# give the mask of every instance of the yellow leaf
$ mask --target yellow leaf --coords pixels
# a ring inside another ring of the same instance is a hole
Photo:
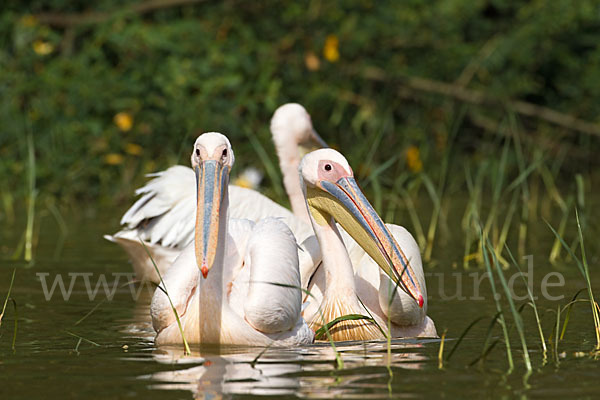
[[[115,124],[121,131],[125,132],[130,131],[133,125],[133,118],[130,113],[124,112],[119,112],[114,116],[113,120]]]
[[[125,147],[125,150],[128,154],[137,156],[142,154],[143,150],[143,149],[140,145],[133,143],[127,143]]]
[[[326,59],[332,63],[338,61],[340,56],[339,51],[339,42],[338,38],[334,35],[328,35],[326,39],[325,44],[323,50],[323,54]]]
[[[51,53],[54,49],[54,46],[50,43],[45,41],[39,40],[37,40],[33,42],[32,46],[35,53],[39,55],[47,55]]]
[[[104,161],[106,164],[113,165],[117,165],[121,164],[124,160],[124,159],[123,155],[115,153],[109,153],[104,156]]]
[[[411,171],[416,173],[421,171],[423,167],[422,162],[420,158],[420,152],[417,146],[410,146],[406,152],[406,163],[408,167]]]

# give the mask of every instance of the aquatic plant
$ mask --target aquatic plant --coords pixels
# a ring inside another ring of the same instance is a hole
[[[549,223],[548,226],[560,241],[563,246],[575,261],[577,266],[585,281],[590,305],[592,313],[596,340],[595,351],[600,351],[600,316],[597,303],[596,303],[592,289],[588,263],[586,255],[583,237],[583,234],[580,222],[579,213],[576,209],[576,218],[581,255],[581,259],[577,257],[571,248]],[[557,343],[559,338],[558,331],[558,327],[560,319],[560,307],[557,312],[557,330],[555,340]]]
[[[168,299],[177,322],[178,327],[181,335],[184,347],[184,351],[188,356],[191,352],[187,341],[185,337],[184,331],[176,308],[175,308],[159,270],[148,249],[144,242],[141,238],[138,238],[143,247],[151,261],[158,276],[159,276],[160,284],[157,288],[163,292],[164,292]]]
[[[2,325],[2,320],[4,316],[9,299],[12,303],[15,316],[14,321],[14,330],[12,343],[12,347],[11,347],[14,353],[16,350],[15,346],[17,334],[18,324],[18,315],[17,304],[15,300],[10,296],[14,282],[15,275],[16,273],[16,269],[13,269],[13,271],[10,282],[6,297],[3,305],[2,310],[0,313],[0,328]]]

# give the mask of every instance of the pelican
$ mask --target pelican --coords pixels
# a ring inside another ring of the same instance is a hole
[[[364,340],[385,338],[385,333],[395,337],[437,336],[433,321],[427,316],[427,294],[419,248],[413,237],[402,227],[395,225],[385,225],[359,188],[347,160],[337,151],[330,149],[321,149],[308,154],[302,159],[299,170],[306,205],[310,220],[321,249],[322,263],[312,275],[307,288],[311,294],[304,316],[313,329],[320,327],[323,321],[328,322],[347,314],[360,314],[372,317],[377,324],[364,320],[345,321],[333,327],[331,333],[334,340]],[[361,250],[356,249],[356,245],[349,245],[354,254],[352,262],[345,245],[336,221],[354,240]]]
[[[194,343],[261,345],[290,345],[313,342],[314,334],[301,316],[302,299],[296,242],[290,229],[280,219],[268,218],[257,222],[229,219],[229,173],[234,161],[234,154],[228,139],[220,133],[211,132],[201,135],[195,142],[191,160],[196,177],[197,199],[194,240],[185,248],[165,274],[160,290],[156,291],[151,304],[152,325],[156,329],[156,344],[181,343],[182,339],[167,293],[179,315],[186,340]]]
[[[288,103],[278,108],[272,117],[270,128],[283,177],[284,186],[289,199],[293,214],[306,223],[311,224],[305,204],[303,192],[298,177],[298,167],[303,156],[313,150],[330,147],[321,138],[315,130],[312,124],[311,117],[304,107],[296,103]]]
[[[193,240],[195,206],[195,175],[193,169],[177,165],[163,171],[148,175],[153,178],[143,187],[136,190],[136,195],[142,195],[125,213],[119,222],[126,227],[113,235],[104,235],[106,239],[119,244],[128,254],[138,278],[158,283],[159,277],[152,261],[153,259],[161,275],[165,272],[182,250]],[[268,216],[279,217],[289,226],[301,245],[300,260],[301,265],[315,264],[321,258],[311,229],[298,176],[297,169],[302,156],[315,148],[326,147],[326,143],[322,140],[313,127],[310,116],[303,106],[295,103],[289,103],[278,107],[271,120],[271,131],[283,176],[284,185],[292,207],[293,213],[260,193],[246,188],[230,185],[230,216],[236,218],[245,218],[256,221]],[[147,251],[151,254],[152,260],[147,256]]]

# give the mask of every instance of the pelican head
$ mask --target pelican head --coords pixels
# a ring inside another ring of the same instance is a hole
[[[205,279],[214,262],[217,250],[217,244],[220,232],[220,215],[222,203],[227,191],[229,179],[229,174],[234,162],[234,154],[230,143],[226,136],[216,132],[209,132],[199,136],[195,142],[191,158],[192,167],[196,174],[197,190],[197,204],[195,234],[195,254],[197,264]]]
[[[271,129],[273,140],[277,148],[283,149],[289,146],[299,147],[302,154],[303,155],[313,150],[324,147],[329,147],[317,133],[313,127],[310,115],[302,105],[295,103],[288,103],[279,107],[275,112],[271,120]],[[291,147],[290,151],[294,151]]]
[[[309,211],[315,223],[322,225],[333,224],[333,220],[337,221],[375,261],[379,266],[393,281],[416,301],[419,307],[423,306],[424,301],[419,282],[406,256],[384,223],[363,194],[353,176],[353,172],[346,159],[338,152],[332,149],[320,149],[308,154],[302,159],[299,169]]]

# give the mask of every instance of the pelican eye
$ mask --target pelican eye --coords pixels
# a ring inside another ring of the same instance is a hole
[[[332,166],[330,164],[326,164],[324,167],[324,168],[326,171],[330,171],[332,170]]]
[[[226,157],[227,155],[227,149],[224,149],[222,153],[222,157]]]
[[[195,152],[197,156],[200,156],[200,153],[199,149],[196,149]]]

